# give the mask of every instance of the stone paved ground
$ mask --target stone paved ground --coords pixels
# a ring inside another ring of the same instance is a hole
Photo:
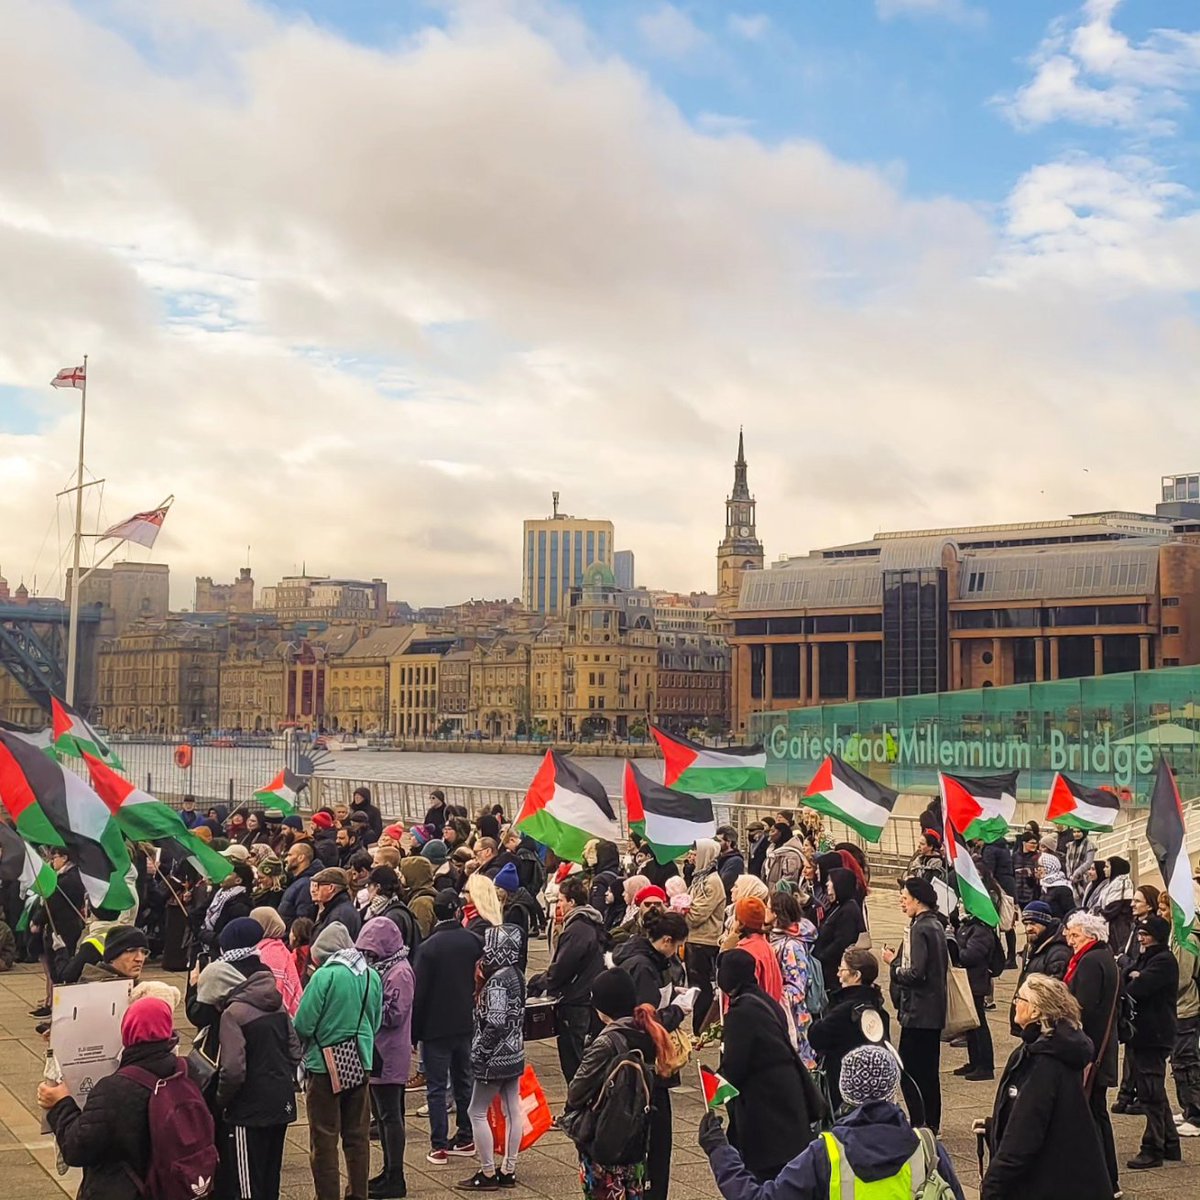
[[[0,1197],[19,1197],[23,1200],[60,1200],[64,1191],[74,1197],[80,1173],[72,1170],[62,1180],[55,1174],[53,1139],[40,1134],[34,1093],[42,1072],[44,1047],[27,1012],[41,998],[41,972],[28,965],[0,976],[0,1181]],[[943,1056],[944,1137],[971,1199],[978,1194],[972,1119],[990,1112],[995,1085],[965,1083],[948,1073],[964,1060],[964,1051],[949,1049]],[[702,1109],[695,1085],[678,1088],[674,1098],[675,1140],[671,1191],[676,1200],[717,1197],[705,1160],[695,1143],[695,1131]],[[564,1136],[552,1132],[520,1159],[519,1172],[523,1193],[560,1200],[578,1195],[574,1150]],[[423,1099],[409,1094],[407,1174],[410,1195],[424,1200],[444,1200],[457,1195],[453,1183],[471,1173],[472,1160],[458,1160],[446,1169],[426,1164],[428,1121],[412,1115]],[[1197,1195],[1200,1190],[1200,1139],[1184,1142],[1185,1162],[1143,1176],[1127,1173],[1123,1182],[1128,1200],[1154,1200]],[[307,1161],[307,1129],[302,1120],[291,1128],[285,1161],[283,1196],[288,1200],[306,1200],[313,1195]],[[552,1042],[532,1044],[529,1055],[557,1112],[565,1092]],[[1000,979],[992,1027],[1000,1063],[1013,1047],[1005,1019],[1014,981],[1009,974]],[[890,895],[880,895],[873,905],[872,922],[877,945],[898,940],[901,920]],[[1142,1121],[1132,1117],[1115,1117],[1121,1161],[1136,1153]],[[171,979],[182,987],[183,977],[151,973]],[[712,1051],[705,1060],[715,1065]]]

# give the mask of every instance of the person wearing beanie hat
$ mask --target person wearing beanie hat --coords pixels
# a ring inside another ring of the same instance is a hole
[[[426,1160],[435,1166],[448,1166],[451,1152],[459,1156],[475,1153],[469,1111],[473,1082],[470,1062],[473,1027],[476,966],[482,956],[482,942],[458,922],[458,896],[452,889],[439,890],[433,902],[437,923],[421,947],[412,1008],[412,1039],[421,1044],[430,1122],[430,1148]],[[452,1091],[457,1128],[451,1133],[448,1097]]]
[[[1065,937],[1061,923],[1054,915],[1049,903],[1037,899],[1026,905],[1021,914],[1026,936],[1026,942],[1021,958],[1016,990],[1020,991],[1021,982],[1031,974],[1044,974],[1059,979],[1064,979],[1072,957],[1072,950]],[[1010,1029],[1014,1037],[1021,1037],[1021,1028],[1016,1020],[1015,999],[1010,1009]]]
[[[758,985],[767,996],[779,1003],[783,1003],[783,981],[778,959],[764,932],[767,922],[767,907],[761,899],[751,896],[739,899],[734,906],[735,924],[739,934],[736,947],[750,955],[755,960]]]
[[[517,871],[515,865],[510,862],[501,867],[492,877],[496,887],[502,889],[511,896],[515,894],[520,885]]]
[[[667,894],[663,888],[652,884],[647,884],[638,891],[634,898],[634,902],[640,913],[644,917],[648,911],[647,906],[652,905],[660,909],[665,907],[668,901]]]
[[[936,1133],[941,1121],[940,1061],[941,1057],[941,1033],[945,1024],[947,1004],[946,992],[949,957],[943,923],[937,912],[933,885],[917,876],[903,880],[900,891],[900,908],[910,922],[907,935],[899,948],[884,946],[881,957],[891,968],[891,997],[901,1029],[898,1049],[906,1075],[903,1083],[905,1098],[910,1112],[924,1111],[927,1125]]]
[[[325,810],[316,810],[310,819],[310,823],[314,830],[333,830],[335,823],[332,814]]]
[[[495,891],[502,907],[502,919],[504,923],[514,925],[521,933],[521,943],[518,967],[523,975],[527,967],[529,940],[544,926],[545,914],[537,900],[522,886],[515,861],[508,861],[493,876]]]
[[[697,1138],[706,1155],[723,1200],[812,1200],[838,1194],[846,1197],[852,1180],[857,1195],[872,1187],[884,1196],[914,1195],[914,1172],[935,1169],[957,1200],[963,1200],[963,1190],[945,1146],[931,1138],[928,1150],[902,1109],[892,1100],[900,1072],[892,1051],[880,1046],[865,1046],[852,1050],[843,1061],[842,1078],[860,1100],[834,1124],[833,1129],[817,1137],[767,1180],[757,1176],[726,1137],[720,1116],[710,1108],[701,1119]],[[732,1137],[733,1110],[740,1097],[730,1104]]]
[[[346,929],[352,938],[356,937],[361,928],[361,917],[348,892],[349,877],[346,871],[339,867],[328,867],[314,874],[311,880],[310,893],[317,906],[317,914],[315,919],[314,938],[330,925],[340,922]]]
[[[230,873],[211,897],[203,919],[200,936],[202,941],[212,949],[217,950],[219,935],[227,923],[240,917],[247,917],[253,904],[251,897],[254,875],[253,869],[246,863],[234,862]]]
[[[116,925],[105,934],[102,962],[84,970],[79,978],[81,982],[122,978],[138,981],[144,964],[149,954],[149,943],[144,931],[135,926]]]
[[[718,983],[728,1003],[723,1026],[722,1054],[716,1070],[740,1092],[729,1105],[729,1138],[745,1167],[756,1179],[769,1180],[811,1141],[811,1124],[822,1116],[814,1100],[816,1093],[792,1047],[785,1009],[765,994],[758,982],[759,963],[743,948],[722,953],[718,963]]]
[[[436,870],[445,864],[449,857],[449,850],[445,842],[439,838],[432,838],[421,847],[420,854],[431,862]]]
[[[304,828],[303,819],[297,814],[292,813],[284,816],[281,822],[282,826],[295,832],[302,832]]]
[[[164,1080],[176,1074],[179,1064],[172,1011],[164,1000],[147,996],[130,1003],[121,1021],[123,1047],[117,1070],[98,1079],[87,1096],[86,1119],[66,1084],[40,1083],[37,1096],[66,1165],[84,1169],[78,1195],[89,1198],[131,1200],[141,1193],[136,1181],[145,1178],[151,1162],[151,1134],[148,1112],[152,1089],[120,1068],[135,1068],[148,1073],[153,1081]],[[196,1164],[198,1171],[210,1180],[216,1167],[215,1149],[209,1161]],[[205,1130],[210,1141],[214,1133],[210,1122]],[[193,1086],[183,1089],[194,1097],[198,1095]],[[13,1180],[14,1196],[21,1189]]]
[[[421,942],[423,935],[416,915],[402,897],[400,877],[391,866],[381,865],[371,869],[367,876],[366,894],[368,899],[363,921],[378,917],[385,917],[396,926],[410,952],[414,954]]]

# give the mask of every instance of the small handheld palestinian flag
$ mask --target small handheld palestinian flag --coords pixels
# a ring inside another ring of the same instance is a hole
[[[1000,922],[999,914],[984,884],[977,867],[961,835],[947,811],[944,820],[944,850],[958,898],[966,912],[996,929]]]
[[[710,1110],[720,1105],[727,1105],[729,1101],[738,1096],[740,1092],[722,1076],[703,1065],[699,1065],[700,1082],[706,1105]]]
[[[186,858],[197,871],[218,884],[230,873],[230,862],[187,828],[176,811],[111,770],[98,760],[85,753],[84,758],[96,792],[109,808],[126,837],[135,842],[149,842],[169,851],[177,859]]]
[[[68,705],[52,696],[53,742],[55,750],[62,755],[81,757],[86,753],[114,769],[123,770],[123,764],[117,755],[84,718]]]
[[[651,725],[651,731],[664,757],[664,785],[695,795],[719,795],[742,791],[756,791],[767,787],[765,748],[761,745],[742,747],[736,746],[713,748],[663,731]]]
[[[1193,935],[1196,917],[1196,906],[1186,842],[1186,827],[1176,781],[1170,766],[1164,757],[1160,757],[1150,803],[1150,810],[1146,828],[1146,836],[1154,853],[1170,899],[1176,941],[1194,954],[1200,953]]]
[[[698,838],[711,838],[715,836],[716,824],[711,800],[707,797],[698,797],[655,783],[627,760],[624,771],[623,798],[630,828],[644,837],[660,865],[674,862],[689,850]]]
[[[966,841],[979,840],[991,843],[1006,837],[1015,814],[1016,798],[1016,782],[1020,771],[988,776],[970,777],[939,773],[939,782],[944,812]]]
[[[1054,777],[1048,800],[1045,821],[1088,831],[1112,831],[1119,811],[1118,797],[1112,792],[1102,789],[1092,789],[1074,781],[1061,772]]]
[[[47,898],[57,889],[57,873],[13,827],[4,822],[0,822],[0,881],[18,883],[21,893]]]
[[[828,755],[821,764],[804,794],[802,803],[807,807],[844,822],[873,844],[878,842],[896,803],[899,793],[863,775],[836,756]]]
[[[520,813],[514,822],[514,827],[554,851],[559,858],[579,863],[583,861],[583,848],[593,838],[619,842],[621,837],[620,827],[603,785],[560,753],[550,750],[546,755],[530,786]]]
[[[255,792],[254,798],[265,806],[278,808],[287,816],[295,813],[299,794],[307,785],[307,780],[284,767],[271,783]]]

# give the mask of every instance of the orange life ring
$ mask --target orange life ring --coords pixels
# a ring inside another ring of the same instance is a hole
[[[191,746],[187,744],[182,744],[175,749],[174,754],[174,760],[176,765],[182,769],[188,769],[192,764],[192,759],[193,755]]]

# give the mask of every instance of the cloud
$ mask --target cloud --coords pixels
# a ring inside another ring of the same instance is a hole
[[[637,19],[637,27],[644,43],[651,52],[663,58],[681,60],[689,58],[707,47],[709,38],[684,11],[672,4],[664,3],[651,12],[645,13]]]
[[[1121,0],[1087,0],[1073,22],[1055,21],[1033,60],[1034,77],[1010,97],[1001,97],[999,101],[1013,123],[1021,128],[1035,128],[1057,121],[1124,129],[1151,136],[1169,135],[1176,130],[1175,115],[1186,106],[1183,93],[1200,87],[1200,32],[1156,28],[1136,45],[1112,25]]]
[[[771,20],[765,13],[734,13],[729,15],[727,22],[729,30],[736,36],[748,41],[758,41],[765,37],[771,28]]]
[[[612,518],[647,582],[685,590],[711,586],[738,425],[743,424],[769,557],[896,527],[1042,517],[1072,510],[1146,505],[1163,462],[1193,429],[1195,322],[1186,293],[1197,261],[1194,199],[1149,164],[1067,159],[1021,178],[999,215],[948,196],[913,196],[892,164],[850,163],[811,139],[758,137],[687,119],[644,72],[594,42],[560,9],[534,24],[498,5],[468,5],[384,48],[364,46],[250,3],[121,4],[119,27],[63,0],[10,0],[0,68],[0,444],[0,522],[5,574],[55,585],[54,499],[75,462],[76,398],[46,389],[53,372],[89,351],[89,467],[109,482],[89,521],[116,520],[173,492],[178,498],[154,557],[171,563],[176,603],[188,603],[193,575],[232,576],[249,542],[256,578],[268,584],[300,562],[342,576],[386,576],[394,596],[428,604],[519,590],[519,526],[559,489],[567,511]],[[1122,463],[1092,495],[1060,469],[1065,458]],[[38,413],[35,429],[7,424],[6,398]],[[1128,438],[1130,412],[1151,401],[1159,418]],[[846,469],[812,471],[825,457]]]
[[[876,13],[884,21],[908,17],[935,17],[966,25],[977,25],[986,22],[986,11],[968,3],[964,0],[875,0]]]

